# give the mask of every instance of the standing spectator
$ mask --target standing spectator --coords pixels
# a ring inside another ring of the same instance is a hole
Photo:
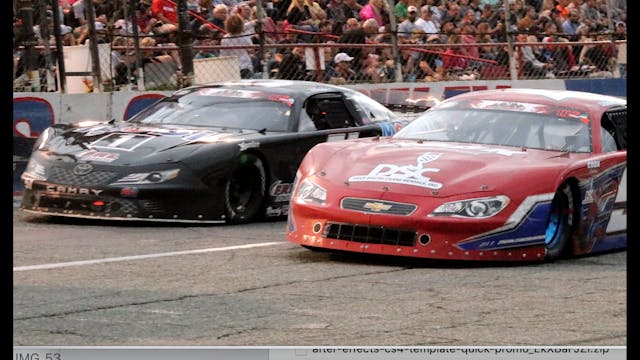
[[[416,20],[416,24],[423,29],[426,34],[434,34],[439,32],[439,25],[433,19],[433,14],[431,9],[428,5],[424,5],[421,9],[421,17]]]
[[[239,15],[230,15],[225,22],[225,29],[227,32],[223,37],[221,41],[221,46],[248,46],[253,45],[251,38],[244,33],[244,21]],[[254,75],[253,61],[247,49],[220,49],[220,56],[234,56],[238,57],[240,68],[240,76],[244,79],[252,78]]]

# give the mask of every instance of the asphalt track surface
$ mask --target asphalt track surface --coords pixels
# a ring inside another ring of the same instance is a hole
[[[502,345],[623,346],[627,345],[627,251],[546,263],[517,265],[438,262],[314,252],[285,241],[285,221],[263,222],[245,225],[176,226],[153,223],[122,223],[57,219],[33,215],[13,209],[13,346],[321,346],[325,345],[364,346],[487,346]]]

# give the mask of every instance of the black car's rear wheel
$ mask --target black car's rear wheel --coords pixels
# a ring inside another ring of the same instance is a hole
[[[241,154],[238,159],[226,184],[225,191],[225,198],[226,218],[227,222],[236,224],[249,222],[255,219],[261,211],[264,200],[266,189],[266,175],[263,163],[258,157],[250,154]]]
[[[546,259],[550,261],[555,260],[564,253],[569,242],[573,229],[575,214],[575,210],[574,199],[571,188],[569,184],[563,184],[556,192],[552,201],[549,217],[545,233]]]

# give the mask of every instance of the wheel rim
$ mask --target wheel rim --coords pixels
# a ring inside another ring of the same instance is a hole
[[[558,192],[552,201],[548,223],[545,232],[545,244],[547,249],[556,251],[561,249],[555,249],[560,247],[564,247],[565,239],[568,235],[568,230],[571,226],[572,222],[572,213],[573,211],[571,190],[567,185]]]
[[[545,243],[547,247],[553,247],[558,241],[558,234],[561,233],[562,223],[562,216],[557,212],[555,213],[551,213],[545,234]]]

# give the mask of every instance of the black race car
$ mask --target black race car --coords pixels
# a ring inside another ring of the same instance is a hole
[[[28,164],[21,178],[25,188],[21,208],[30,212],[58,216],[126,220],[244,223],[261,218],[287,215],[294,178],[299,164],[309,149],[318,143],[363,137],[390,136],[409,121],[356,90],[313,82],[273,80],[241,80],[186,88],[155,103],[125,122],[83,122],[68,124],[57,124],[47,129],[36,142]]]

